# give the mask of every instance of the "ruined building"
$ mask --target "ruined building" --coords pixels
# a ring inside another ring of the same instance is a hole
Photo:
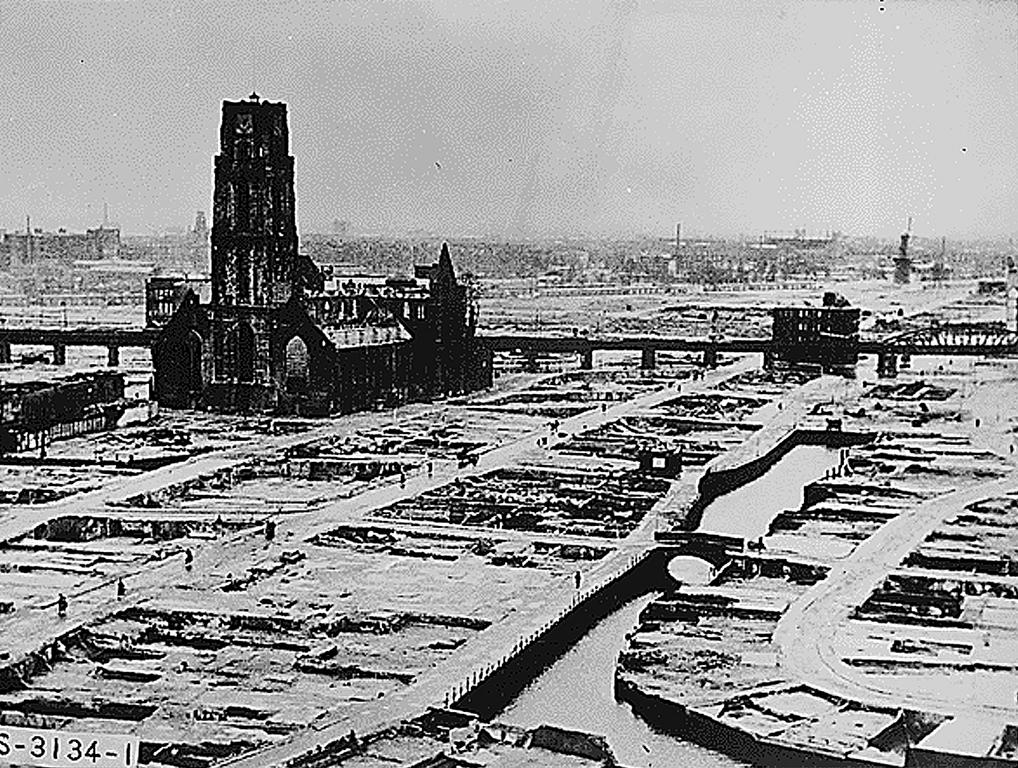
[[[126,409],[124,373],[111,371],[94,371],[69,375],[40,373],[28,368],[5,371],[0,386],[0,454],[35,449],[54,440],[114,428]]]
[[[458,281],[446,246],[434,265],[417,268],[413,279],[334,279],[298,251],[293,180],[294,160],[289,151],[286,104],[262,101],[254,93],[247,101],[223,102],[219,155],[215,158],[211,302],[203,304],[192,291],[182,297],[153,349],[156,397],[164,406],[246,412],[267,412],[315,415],[392,406],[408,401],[468,392],[491,385],[491,358],[474,339],[476,311],[466,286]]]
[[[765,358],[765,366],[804,368],[854,377],[858,357],[860,308],[849,306],[849,302],[837,293],[825,292],[821,307],[776,307],[771,310],[773,349]]]

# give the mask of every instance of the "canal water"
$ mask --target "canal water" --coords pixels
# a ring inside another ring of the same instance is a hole
[[[614,697],[614,680],[616,663],[627,633],[636,628],[641,610],[654,598],[650,594],[633,600],[603,619],[546,671],[535,679],[497,718],[504,722],[527,727],[549,724],[605,736],[620,765],[630,768],[731,768],[748,764],[655,730]],[[780,511],[801,506],[803,486],[838,465],[838,451],[816,446],[796,446],[760,478],[715,500],[706,508],[700,529],[749,538],[765,535],[770,522]]]
[[[770,523],[781,511],[800,508],[804,486],[822,477],[826,471],[838,466],[839,450],[818,446],[803,445],[794,447],[761,477],[717,498],[705,508],[699,529],[701,531],[754,539],[767,534]]]
[[[605,736],[619,764],[627,768],[732,768],[746,765],[727,756],[654,730],[631,711],[628,705],[616,702],[614,695],[614,677],[618,654],[625,644],[625,635],[637,626],[639,613],[654,596],[646,595],[628,603],[601,621],[554,664],[528,686],[497,718],[502,722],[528,727],[549,724]]]

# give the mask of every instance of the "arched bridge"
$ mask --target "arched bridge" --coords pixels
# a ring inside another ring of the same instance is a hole
[[[885,377],[896,375],[899,366],[907,366],[910,358],[915,355],[956,356],[993,356],[1018,355],[1018,332],[1010,330],[1002,323],[982,323],[962,322],[937,324],[892,335],[878,340],[860,343],[860,353],[872,353],[877,355],[878,361],[877,367],[878,375]]]
[[[879,352],[918,355],[1018,354],[1018,332],[1009,330],[1003,324],[991,323],[944,323],[913,330],[886,337],[879,341]]]

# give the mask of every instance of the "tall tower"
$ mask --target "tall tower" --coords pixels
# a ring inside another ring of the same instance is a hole
[[[290,297],[297,274],[297,244],[293,179],[294,161],[289,152],[286,104],[261,101],[254,93],[245,101],[223,103],[220,133],[220,153],[215,159],[215,178],[211,243],[212,281],[212,303],[216,305],[269,306],[285,303]]]
[[[906,232],[901,235],[899,249],[899,254],[894,260],[894,283],[897,285],[904,285],[910,283],[912,262],[908,252],[909,243],[911,236],[912,217],[909,216]]]

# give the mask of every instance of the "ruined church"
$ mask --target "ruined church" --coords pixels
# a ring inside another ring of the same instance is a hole
[[[165,407],[240,412],[321,415],[395,406],[405,402],[461,394],[491,386],[492,356],[475,339],[476,305],[466,286],[457,279],[446,244],[434,264],[416,267],[412,278],[384,278],[336,274],[299,253],[295,219],[294,158],[290,155],[286,104],[263,101],[254,93],[247,100],[223,103],[219,156],[215,157],[213,206],[211,300],[203,304],[192,290],[184,293],[153,349],[156,398]]]

